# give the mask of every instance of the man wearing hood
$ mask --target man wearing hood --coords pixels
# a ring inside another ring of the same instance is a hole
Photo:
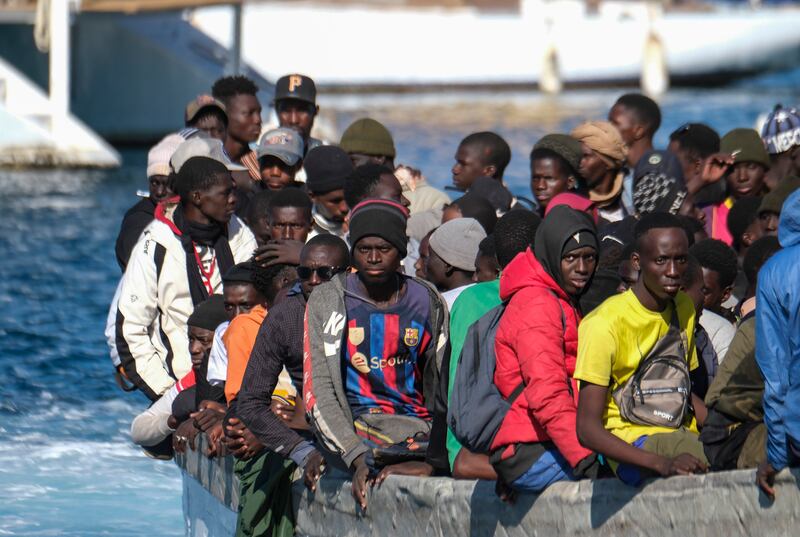
[[[594,227],[587,215],[564,206],[558,206],[548,213],[536,233],[534,246],[516,257],[503,271],[500,282],[500,297],[509,304],[500,321],[495,341],[496,357],[495,384],[507,399],[521,385],[525,385],[522,394],[514,400],[494,440],[491,459],[499,478],[513,488],[524,491],[539,492],[555,481],[578,478],[597,467],[594,453],[581,445],[576,434],[577,386],[573,377],[576,361],[580,316],[578,298],[593,276],[597,260],[597,240]]]
[[[800,365],[800,191],[795,191],[786,201],[782,208],[778,230],[778,239],[783,249],[772,257],[762,268],[758,275],[756,322],[756,359],[765,379],[765,388],[763,401],[765,422],[767,426],[767,461],[759,466],[757,476],[758,484],[769,496],[774,497],[774,475],[788,465],[797,465],[800,460]]]

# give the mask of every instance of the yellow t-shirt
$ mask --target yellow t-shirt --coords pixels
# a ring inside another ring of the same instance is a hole
[[[579,327],[578,354],[574,378],[595,384],[609,387],[603,420],[605,428],[628,443],[632,443],[641,436],[675,431],[669,428],[634,424],[621,418],[618,407],[612,397],[612,392],[625,382],[636,370],[640,362],[660,339],[667,333],[672,313],[672,304],[663,312],[650,311],[639,302],[631,289],[608,299],[583,319]],[[675,300],[678,310],[679,324],[687,337],[689,352],[689,367],[692,371],[699,366],[694,338],[695,310],[691,299],[680,291]],[[697,432],[696,422],[693,417],[689,429]]]

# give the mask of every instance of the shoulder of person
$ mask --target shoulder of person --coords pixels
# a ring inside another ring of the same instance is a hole
[[[683,291],[679,291],[674,300],[678,311],[678,314],[681,325],[690,322],[693,318],[697,322],[696,310],[693,302],[689,296]]]

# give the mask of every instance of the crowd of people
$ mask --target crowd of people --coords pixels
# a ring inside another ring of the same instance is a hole
[[[710,126],[690,122],[670,134],[665,151],[652,146],[662,118],[658,104],[642,94],[623,94],[603,119],[584,122],[569,133],[551,133],[534,142],[529,156],[531,201],[511,194],[502,180],[512,152],[502,136],[492,132],[469,133],[454,150],[452,177],[456,199],[428,183],[421,170],[397,162],[390,130],[370,117],[353,122],[335,145],[310,136],[318,108],[314,81],[295,73],[278,80],[272,104],[280,126],[262,133],[262,109],[254,82],[242,76],[222,78],[185,108],[185,128],[162,139],[148,154],[149,195],[126,212],[115,249],[122,276],[108,316],[107,335],[118,383],[126,390],[141,390],[153,403],[132,421],[131,438],[151,456],[163,459],[199,446],[197,436],[205,434],[206,457],[233,455],[241,487],[237,535],[293,534],[290,482],[301,475],[312,494],[324,472],[349,474],[355,501],[366,510],[371,488],[393,474],[495,480],[502,499],[512,502],[517,492],[540,492],[555,481],[617,478],[635,487],[647,478],[757,467],[757,485],[772,496],[775,472],[800,461],[800,134],[800,111],[776,106],[760,131],[739,127],[721,137]]]

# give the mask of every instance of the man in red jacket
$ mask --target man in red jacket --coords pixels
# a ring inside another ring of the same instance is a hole
[[[597,240],[594,227],[588,216],[565,206],[557,206],[550,211],[537,230],[533,248],[517,255],[501,274],[500,297],[509,304],[498,326],[495,345],[496,355],[495,383],[506,398],[522,383],[525,387],[521,395],[514,400],[495,438],[491,460],[500,479],[516,490],[539,492],[555,481],[580,478],[597,467],[595,454],[579,444],[576,432],[577,387],[572,377],[576,362],[579,313],[577,299],[590,282],[597,263]]]

